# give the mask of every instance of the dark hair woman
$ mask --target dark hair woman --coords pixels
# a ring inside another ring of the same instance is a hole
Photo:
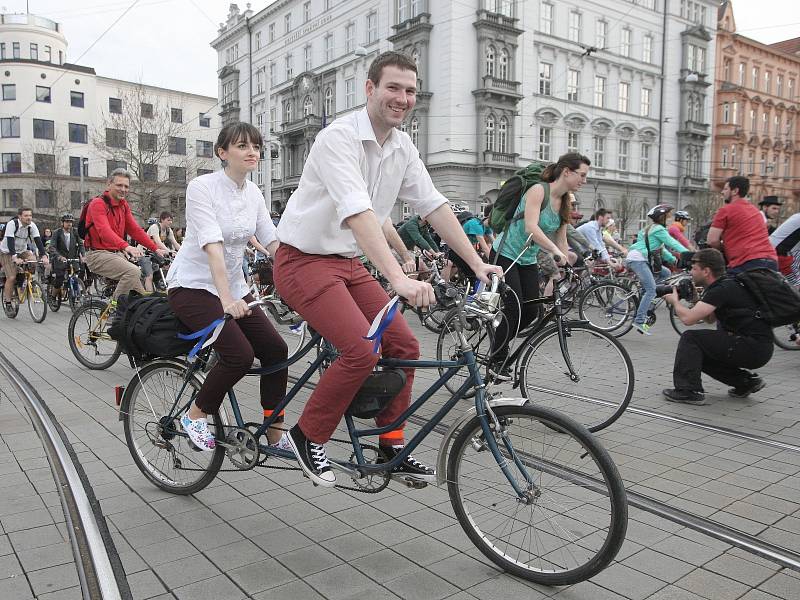
[[[222,170],[195,178],[188,184],[186,196],[186,236],[167,276],[169,303],[180,320],[192,330],[199,330],[226,313],[233,317],[224,326],[214,345],[219,359],[207,376],[193,403],[181,420],[181,424],[194,444],[204,451],[215,448],[215,440],[207,425],[206,416],[219,408],[227,391],[244,376],[257,356],[263,366],[286,360],[288,347],[261,310],[249,311],[246,304],[253,300],[241,269],[245,247],[253,234],[273,255],[278,245],[276,232],[261,191],[247,176],[258,166],[262,138],[259,130],[247,123],[233,123],[223,128],[215,145],[215,153],[224,163]],[[287,381],[287,370],[261,377],[260,388],[261,403],[266,415],[284,398]],[[268,431],[270,443],[279,441],[281,431]]]
[[[532,303],[539,295],[539,278],[537,255],[540,250],[551,253],[563,265],[567,260],[566,226],[571,210],[569,194],[577,192],[585,182],[591,162],[588,158],[578,153],[566,153],[543,170],[541,182],[531,187],[520,199],[515,215],[523,214],[524,218],[514,221],[506,231],[497,235],[493,245],[492,257],[504,269],[506,285],[517,295],[508,294],[504,302],[503,319],[497,328],[492,347],[492,370],[496,377],[503,378],[507,370],[506,361],[510,341],[534,320],[538,312],[538,306]],[[528,236],[532,236],[532,244],[525,248]]]

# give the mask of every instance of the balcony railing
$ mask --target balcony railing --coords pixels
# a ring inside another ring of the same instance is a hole
[[[515,166],[517,155],[515,154],[505,153],[489,150],[483,151],[483,163],[496,163],[511,166]]]

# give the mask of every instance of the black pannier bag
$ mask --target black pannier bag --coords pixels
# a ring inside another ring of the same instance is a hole
[[[181,340],[176,335],[192,333],[178,319],[172,310],[165,294],[157,293],[146,295],[133,291],[127,295],[120,297],[108,331],[111,338],[119,342],[122,350],[134,361],[145,361],[157,358],[171,358],[188,354],[195,344],[195,340]]]
[[[763,268],[759,268],[742,272],[735,275],[735,279],[751,296],[759,307],[754,316],[763,320],[773,327],[788,325],[800,322],[800,293],[778,272]]]
[[[362,419],[373,418],[383,410],[399,393],[406,384],[406,373],[400,369],[385,369],[371,373],[354,397],[346,413],[351,416]]]

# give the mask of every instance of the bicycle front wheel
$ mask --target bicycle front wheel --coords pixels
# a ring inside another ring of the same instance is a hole
[[[557,325],[548,326],[529,343],[529,347],[520,363],[520,388],[523,397],[528,398],[537,405],[552,408],[566,414],[594,432],[603,429],[618,419],[624,412],[631,400],[634,387],[634,374],[632,362],[626,350],[615,337],[588,325],[565,322],[564,326],[565,334],[565,352],[562,352]],[[567,367],[567,357],[572,365],[574,376]]]
[[[75,313],[82,303],[87,292],[83,283],[77,276],[68,281],[68,299],[71,311]]]
[[[62,301],[61,294],[54,294],[55,287],[51,284],[47,284],[45,289],[46,293],[46,297],[48,306],[52,312],[56,312],[60,309]]]
[[[33,321],[37,323],[41,323],[45,320],[47,313],[47,302],[41,286],[37,281],[31,281],[27,297],[27,304],[29,312]]]
[[[620,337],[628,332],[632,327],[637,308],[637,299],[635,294],[623,285],[615,283],[603,282],[591,286],[581,295],[578,305],[578,310],[580,318],[587,321],[592,325],[615,336]]]
[[[126,443],[136,465],[151,482],[165,491],[176,494],[192,494],[206,487],[219,472],[225,455],[225,449],[218,443],[213,451],[201,451],[195,448],[178,423],[183,411],[171,417],[169,413],[177,398],[179,407],[185,406],[198,392],[203,382],[194,374],[178,399],[185,377],[185,369],[172,362],[156,361],[148,364],[136,373],[126,389],[121,405]],[[217,439],[225,439],[224,429],[218,413],[208,415],[209,429]]]
[[[490,450],[478,416],[473,417],[461,430],[454,442],[448,458],[447,474],[448,490],[457,519],[469,538],[485,556],[509,573],[545,585],[567,585],[577,583],[597,574],[614,559],[624,540],[627,526],[627,502],[623,482],[609,454],[583,426],[555,411],[530,405],[520,406],[501,406],[493,409],[500,427],[492,426],[492,434],[512,478],[524,493],[521,499]]]
[[[94,300],[84,304],[72,314],[68,327],[68,337],[70,349],[77,360],[84,366],[93,370],[101,370],[112,366],[118,359],[121,353],[121,349],[118,342],[110,337],[107,332],[108,320],[106,313],[106,302]]]

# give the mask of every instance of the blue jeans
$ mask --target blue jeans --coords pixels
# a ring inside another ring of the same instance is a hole
[[[646,322],[649,308],[656,295],[656,280],[652,273],[648,264],[646,261],[626,261],[627,266],[636,274],[641,283],[644,290],[634,320],[634,324],[642,324]],[[658,280],[658,282],[669,276],[671,272],[666,267],[662,267],[661,275]]]
[[[777,262],[771,259],[752,259],[735,267],[727,269],[727,274],[734,275],[749,270],[763,268],[769,269],[775,271],[779,271]]]

